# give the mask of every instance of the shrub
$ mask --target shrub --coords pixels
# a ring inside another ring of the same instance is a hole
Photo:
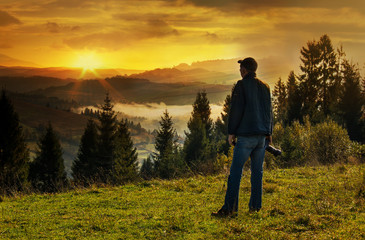
[[[305,161],[305,154],[307,146],[308,138],[310,130],[310,125],[302,125],[298,122],[294,122],[291,126],[284,128],[284,132],[280,132],[279,138],[280,140],[279,145],[283,153],[277,160],[277,164],[282,167],[291,167],[295,166],[304,165]],[[277,131],[282,131],[279,127]],[[275,137],[275,131],[274,134]]]
[[[357,142],[352,142],[351,147],[351,156],[352,156],[357,159],[362,163],[364,163],[365,161],[365,145]]]
[[[308,159],[313,162],[318,162],[322,164],[333,164],[333,163],[346,161],[349,156],[351,143],[347,131],[332,120],[328,120],[318,124],[311,129],[309,138],[308,147],[305,154]]]

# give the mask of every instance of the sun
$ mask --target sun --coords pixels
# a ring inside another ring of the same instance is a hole
[[[73,66],[77,68],[82,68],[82,72],[80,78],[82,78],[85,74],[88,71],[92,72],[96,77],[100,77],[99,76],[95,70],[102,67],[102,62],[98,56],[93,52],[82,52],[84,53],[79,53],[77,54],[77,58],[74,63]]]

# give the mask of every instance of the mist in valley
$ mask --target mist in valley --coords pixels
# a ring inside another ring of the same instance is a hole
[[[174,125],[177,132],[181,137],[185,137],[184,131],[188,130],[187,129],[187,123],[191,115],[193,109],[192,105],[167,105],[163,102],[159,103],[146,103],[142,104],[132,103],[127,104],[121,103],[114,103],[114,110],[117,114],[119,119],[127,118],[137,124],[138,122],[146,129],[152,131],[159,128],[159,122],[164,111],[167,110],[172,118]],[[219,117],[221,113],[223,108],[223,104],[210,104],[211,110],[211,118],[215,121]],[[82,111],[87,108],[95,110],[101,110],[94,106],[84,106],[86,107],[79,108],[75,110],[78,114]]]

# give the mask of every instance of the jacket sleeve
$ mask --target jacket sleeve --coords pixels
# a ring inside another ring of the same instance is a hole
[[[244,113],[244,105],[245,103],[243,90],[241,84],[243,83],[239,80],[233,90],[231,103],[228,121],[228,134],[231,135],[236,135],[236,132],[239,126]]]

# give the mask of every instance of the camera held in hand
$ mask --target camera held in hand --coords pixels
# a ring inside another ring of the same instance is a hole
[[[274,147],[268,144],[267,145],[265,150],[269,152],[275,156],[276,157],[282,154],[282,151],[281,150]]]
[[[275,156],[276,157],[282,154],[282,151],[281,150],[276,148],[269,144],[268,140],[266,138],[265,142],[266,140],[265,145],[265,150],[269,152]],[[237,145],[236,144],[236,140],[234,138],[232,142],[233,146]]]

